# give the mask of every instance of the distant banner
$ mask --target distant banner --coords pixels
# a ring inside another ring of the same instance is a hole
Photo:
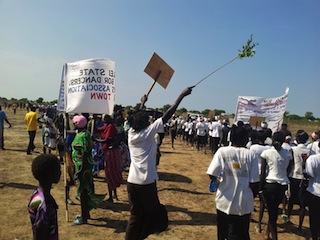
[[[239,96],[238,99],[235,120],[235,122],[239,121],[243,121],[245,123],[249,123],[251,117],[264,117],[265,121],[268,123],[268,127],[274,132],[280,130],[281,125],[283,121],[283,117],[286,110],[286,106],[288,99],[289,88],[287,88],[284,95],[276,98],[267,98],[248,96]]]
[[[61,112],[65,112],[65,101],[64,84],[64,67],[63,67],[61,80],[60,85],[59,95],[58,100],[57,107],[57,111]]]
[[[62,79],[61,83],[59,100],[58,109],[63,109],[67,113],[86,113],[107,114],[112,115],[114,106],[116,89],[115,86],[115,62],[108,59],[89,59],[71,63],[67,63],[64,65]],[[64,96],[62,96],[64,91]]]

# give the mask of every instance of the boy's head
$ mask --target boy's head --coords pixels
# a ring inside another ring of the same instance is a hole
[[[60,164],[59,160],[55,155],[49,154],[41,154],[34,159],[32,163],[32,172],[34,177],[41,183],[48,183],[50,184],[59,182],[61,174]]]

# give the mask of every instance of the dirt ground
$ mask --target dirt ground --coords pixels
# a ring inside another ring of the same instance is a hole
[[[167,207],[169,218],[169,226],[167,230],[157,235],[150,235],[147,239],[179,240],[184,239],[217,239],[216,212],[214,199],[215,194],[208,191],[209,179],[205,172],[212,158],[211,154],[205,154],[185,145],[180,141],[176,139],[175,149],[171,149],[170,138],[166,137],[161,148],[162,156],[158,170],[160,179],[157,183],[160,201]],[[31,226],[27,209],[28,201],[33,191],[37,186],[37,182],[33,177],[31,171],[31,163],[34,157],[42,153],[41,138],[41,133],[38,129],[35,143],[37,151],[31,155],[25,154],[28,142],[28,134],[25,127],[24,118],[26,111],[18,109],[17,114],[14,115],[12,110],[4,110],[13,126],[10,130],[5,122],[5,146],[7,150],[0,150],[0,159],[1,163],[0,172],[0,210],[1,216],[0,239],[7,240],[23,240],[32,239]],[[63,240],[68,239],[87,240],[92,239],[96,240],[109,239],[124,239],[126,226],[129,215],[129,209],[125,182],[127,175],[127,171],[123,172],[124,183],[118,190],[119,201],[109,203],[91,211],[91,218],[87,225],[72,226],[74,216],[80,213],[80,204],[75,198],[76,193],[75,187],[71,187],[71,198],[78,205],[69,205],[66,212],[64,177],[63,173],[59,183],[53,186],[52,193],[58,204],[59,237]],[[279,215],[278,222],[279,239],[293,240],[297,239],[310,239],[308,215],[304,218],[303,233],[297,231],[298,217],[297,206],[295,206],[291,222],[284,224]],[[107,185],[104,180],[104,174],[102,170],[97,178],[95,178],[95,188],[97,193],[102,194],[107,193]],[[263,239],[263,235],[256,232],[255,227],[258,217],[258,211],[252,213],[252,221],[250,227],[250,233],[251,239]],[[263,222],[263,229],[266,229],[267,213],[265,212]],[[255,206],[258,210],[258,199],[255,199]]]

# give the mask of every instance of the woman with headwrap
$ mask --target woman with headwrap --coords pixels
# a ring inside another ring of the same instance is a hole
[[[98,195],[94,194],[94,187],[92,170],[94,164],[92,160],[92,145],[91,136],[86,127],[87,123],[87,119],[81,115],[75,115],[72,120],[75,126],[76,132],[75,138],[72,143],[72,159],[75,165],[75,178],[77,181],[77,193],[80,197],[81,207],[81,215],[77,217],[76,221],[74,223],[75,225],[86,224],[88,219],[90,219],[90,215],[89,213],[92,208],[96,208],[102,201],[105,195]]]

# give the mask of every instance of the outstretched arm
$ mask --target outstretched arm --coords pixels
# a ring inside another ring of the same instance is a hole
[[[168,121],[175,112],[180,103],[184,97],[191,94],[193,86],[191,87],[189,87],[182,91],[182,92],[179,96],[175,102],[164,114],[162,118],[164,124]]]

